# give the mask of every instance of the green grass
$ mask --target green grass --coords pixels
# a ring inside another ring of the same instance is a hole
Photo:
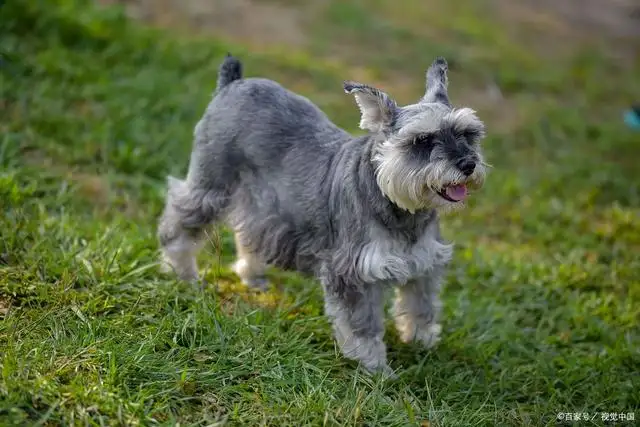
[[[409,426],[429,421],[432,426],[554,425],[557,412],[640,412],[640,172],[637,161],[638,136],[621,126],[621,110],[640,96],[639,62],[618,63],[594,48],[569,57],[534,60],[483,14],[465,13],[450,25],[452,33],[430,41],[409,25],[404,29],[382,21],[383,2],[372,2],[371,11],[358,1],[336,2],[312,26],[317,38],[311,52],[289,52],[276,48],[259,52],[213,39],[176,37],[129,22],[118,8],[96,10],[83,0],[6,3],[0,10],[0,255],[0,425],[308,425]],[[484,147],[493,168],[486,187],[465,212],[444,219],[445,234],[458,247],[444,294],[444,338],[438,349],[428,352],[399,342],[390,323],[387,335],[391,363],[401,377],[393,383],[365,376],[335,351],[318,286],[290,273],[271,272],[276,288],[263,296],[242,288],[227,267],[233,256],[233,240],[224,229],[214,235],[200,261],[210,285],[202,291],[157,273],[155,223],[162,207],[166,175],[185,173],[193,129],[212,93],[219,61],[228,49],[244,59],[247,74],[268,76],[311,97],[339,124],[355,130],[359,118],[354,102],[341,92],[341,81],[349,76],[349,64],[322,59],[327,35],[358,42],[357,51],[373,50],[372,30],[390,37],[366,71],[381,80],[402,55],[413,55],[417,61],[394,69],[415,77],[415,90],[421,90],[423,67],[441,52],[454,54],[450,85],[459,95],[492,77],[522,116],[508,132],[490,131]],[[401,45],[407,48],[385,58],[381,52]]]

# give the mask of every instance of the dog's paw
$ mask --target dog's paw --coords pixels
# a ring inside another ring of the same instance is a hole
[[[198,283],[200,278],[197,271],[193,269],[178,270],[168,262],[164,261],[159,264],[159,270],[161,274],[174,276],[178,279],[182,281],[194,284]]]
[[[232,266],[232,271],[240,278],[242,283],[246,286],[260,291],[265,291],[269,288],[269,283],[267,279],[263,274],[255,275],[255,272],[252,271],[248,262],[244,259],[240,259],[235,262]]]
[[[161,255],[158,267],[161,274],[176,276],[179,280],[191,283],[197,283],[199,280],[199,274],[197,266],[193,258],[177,256],[167,252],[165,252]]]
[[[440,340],[440,336],[442,331],[442,328],[440,324],[435,323],[427,325],[416,334],[415,341],[419,342],[423,346],[428,349],[432,348],[436,346]]]
[[[424,347],[428,349],[435,347],[440,340],[440,337],[442,329],[441,325],[436,323],[428,324],[417,330],[401,330],[407,328],[399,328],[401,333],[400,339],[405,343],[415,342],[419,343]]]
[[[170,274],[174,273],[174,269],[173,268],[169,262],[165,260],[161,260],[159,263],[158,268],[161,274]]]

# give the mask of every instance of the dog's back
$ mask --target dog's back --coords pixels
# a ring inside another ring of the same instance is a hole
[[[227,158],[226,166],[232,166],[235,170],[248,168],[252,171],[281,168],[289,156],[298,156],[301,149],[305,156],[314,156],[320,161],[338,147],[341,141],[349,139],[349,135],[331,122],[324,112],[306,98],[283,87],[275,81],[263,78],[243,78],[241,63],[236,59],[228,55],[219,68],[218,83],[213,99],[209,105],[205,114],[196,127],[195,140],[196,149]]]
[[[217,194],[227,194],[223,215],[225,221],[244,237],[243,244],[247,249],[258,253],[270,264],[289,269],[304,270],[315,261],[311,260],[326,243],[329,216],[327,209],[331,183],[325,179],[332,169],[342,147],[351,140],[350,135],[338,127],[315,105],[306,98],[286,89],[272,80],[261,78],[243,78],[241,65],[235,58],[228,56],[220,67],[216,92],[195,132],[195,145],[191,160],[198,165],[190,170],[192,177]],[[264,216],[256,219],[255,212],[265,212]]]

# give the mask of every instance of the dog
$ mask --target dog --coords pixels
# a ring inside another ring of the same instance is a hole
[[[196,258],[208,225],[223,222],[234,231],[237,255],[233,270],[247,285],[263,289],[266,285],[265,272],[267,265],[315,277],[323,286],[325,314],[331,319],[334,335],[344,357],[356,361],[368,371],[395,376],[387,361],[383,322],[385,289],[396,291],[392,310],[399,336],[403,342],[416,341],[429,349],[437,343],[441,335],[439,295],[445,269],[451,259],[453,246],[441,238],[439,215],[462,207],[469,193],[482,187],[487,172],[480,144],[485,135],[485,125],[471,108],[453,108],[448,97],[448,67],[446,59],[437,57],[426,71],[426,90],[417,103],[401,107],[388,94],[369,85],[345,80],[344,91],[354,96],[361,113],[360,127],[368,134],[354,137],[333,123],[313,102],[266,78],[244,78],[242,62],[229,54],[220,65],[215,93],[201,120],[197,123],[187,177],[183,180],[169,176],[166,203],[159,221],[158,234],[165,268],[174,271],[181,280],[198,281]]]

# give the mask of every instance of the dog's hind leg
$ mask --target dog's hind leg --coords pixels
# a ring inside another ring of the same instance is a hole
[[[238,275],[244,284],[251,287],[264,290],[269,286],[265,274],[266,266],[262,260],[245,245],[244,245],[239,231],[235,231],[235,241],[237,258],[232,268],[234,272]]]
[[[223,203],[224,195],[218,194],[211,190],[198,188],[184,181],[169,176],[166,204],[159,222],[158,235],[162,251],[162,269],[166,272],[174,271],[181,280],[196,281],[198,277],[198,269],[196,261],[197,253],[202,246],[206,227],[216,219]]]
[[[438,322],[441,309],[441,302],[439,298],[440,285],[444,272],[444,267],[436,267],[429,276],[413,280],[396,288],[396,295],[393,307],[393,312],[397,329],[403,342],[417,341],[427,348],[431,348],[437,344],[440,338],[441,326]]]

